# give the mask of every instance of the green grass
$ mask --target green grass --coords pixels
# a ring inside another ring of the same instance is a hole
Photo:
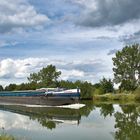
[[[0,140],[15,140],[14,137],[4,134],[5,135],[0,135]]]
[[[140,94],[128,94],[123,93],[119,94],[109,94],[99,95],[95,95],[93,96],[93,100],[108,101],[140,101]]]
[[[94,92],[93,96],[93,100],[95,100],[99,101],[97,100],[102,101],[140,101],[140,88],[138,88],[134,91],[131,91],[127,92],[129,91],[125,91],[121,93],[120,94],[117,90],[115,93],[99,94],[95,94]]]

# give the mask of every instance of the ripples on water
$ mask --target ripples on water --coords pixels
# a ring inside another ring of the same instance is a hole
[[[101,103],[97,104],[94,104],[90,102],[85,102],[86,106],[80,109],[75,109],[43,107],[43,108],[20,106],[4,105],[0,105],[0,135],[1,133],[0,139],[2,139],[2,136],[9,135],[14,137],[19,140],[44,140],[48,139],[55,140],[95,140],[140,140],[140,104],[128,104],[130,105],[122,104],[105,104]]]

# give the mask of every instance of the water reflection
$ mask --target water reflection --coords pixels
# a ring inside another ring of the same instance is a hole
[[[105,119],[107,116],[112,116],[114,112],[114,109],[113,104],[101,104],[103,105],[98,105],[99,108],[100,106],[100,113],[102,117],[103,115]]]
[[[56,131],[63,130],[63,139],[73,134],[76,138],[80,140],[80,136],[86,138],[90,140],[99,139],[99,140],[103,138],[107,140],[111,139],[120,140],[138,140],[140,137],[140,105],[138,104],[134,104],[128,105],[124,104],[122,105],[106,104],[100,103],[96,104],[92,102],[83,101],[82,103],[86,104],[86,106],[80,109],[73,109],[50,107],[39,108],[35,107],[14,106],[6,105],[0,105],[0,110],[4,110],[3,114],[0,114],[0,120],[1,118],[0,126],[1,126],[3,120],[3,125],[5,125],[5,127],[9,127],[9,129],[17,129],[15,130],[22,129],[19,131],[23,131],[23,127],[29,131],[28,135],[29,135],[31,131],[35,129],[35,133],[40,133],[41,137],[43,136],[42,131],[44,131],[44,128],[47,128],[47,130],[52,130],[50,131],[54,133],[54,140],[57,139]],[[12,113],[15,114],[20,114],[20,116],[16,115],[12,116]],[[6,114],[5,111],[10,112],[11,112],[11,114]],[[51,135],[51,133],[47,132],[47,136]],[[5,124],[9,121],[10,126]],[[6,119],[8,115],[11,120]],[[34,124],[34,122],[38,122],[39,126],[36,124]],[[16,120],[14,124],[13,125],[14,119]],[[32,120],[32,124],[30,124],[31,122]],[[65,135],[65,131],[67,132]],[[17,121],[20,120],[19,122]],[[45,136],[44,139],[46,138]]]
[[[117,128],[115,135],[115,138],[118,140],[128,140],[126,139],[133,140],[139,140],[140,138],[140,116],[139,107],[134,105],[128,105],[130,106],[122,105],[121,104],[122,113],[120,112],[116,112],[114,116],[115,116],[115,120],[116,124],[115,123],[115,128]]]
[[[119,105],[119,112],[117,109],[115,113],[115,109],[113,105],[114,104],[103,104],[101,105],[95,105],[99,107],[100,107],[100,115],[104,117],[105,119],[108,116],[113,116],[115,119],[115,123],[114,127],[116,131],[115,130],[114,139],[119,140],[139,140],[140,138],[140,106],[135,104],[127,105]],[[121,112],[120,110],[121,108]]]
[[[60,123],[71,122],[69,123],[74,122],[76,123],[74,124],[78,124],[81,116],[80,117],[79,111],[77,111],[72,109],[68,110],[70,109],[58,108],[53,108],[47,107],[49,108],[44,107],[46,108],[42,108],[38,107],[40,108],[34,107],[36,108],[31,107],[17,106],[0,105],[0,109],[3,110],[9,111],[15,113],[27,116],[31,119],[29,120],[37,120],[43,127],[47,127],[48,129],[52,129],[56,128],[56,125]]]

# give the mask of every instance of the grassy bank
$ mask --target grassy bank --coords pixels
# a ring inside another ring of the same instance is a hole
[[[0,140],[14,140],[16,139],[12,136],[6,134],[2,134],[1,136],[0,134]]]
[[[123,93],[119,94],[109,94],[99,95],[95,95],[93,96],[93,100],[100,101],[140,101],[140,94],[128,94]]]

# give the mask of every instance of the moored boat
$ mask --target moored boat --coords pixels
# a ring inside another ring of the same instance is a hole
[[[43,96],[45,92],[46,91],[38,91],[32,90],[28,90],[26,91],[2,91],[0,92],[0,96],[4,97],[7,96],[14,96],[19,97],[17,96],[22,97],[25,96],[23,97],[34,96]]]
[[[53,88],[54,89],[47,88],[46,90],[26,91],[16,91],[10,92],[8,91],[0,92],[0,103],[4,103],[21,104],[37,105],[41,105],[56,106],[70,104],[77,103],[80,97],[80,91],[79,89],[63,90],[65,89]]]
[[[45,93],[45,95],[49,98],[66,98],[79,99],[80,97],[80,89],[79,88],[75,89],[71,89],[67,90],[60,88],[62,89],[58,88],[54,88],[56,89],[47,89]]]

